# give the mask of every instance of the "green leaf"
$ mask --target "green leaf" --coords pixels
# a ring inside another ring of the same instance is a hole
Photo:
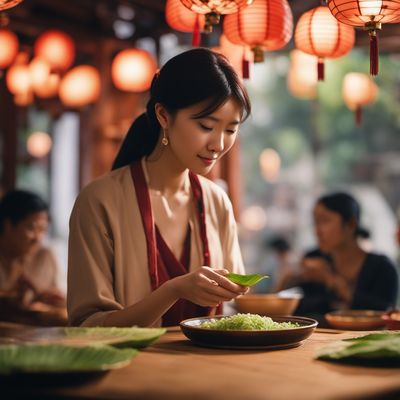
[[[374,360],[387,359],[400,360],[400,333],[383,332],[385,333],[379,333],[369,334],[361,337],[353,338],[331,343],[317,351],[316,358],[331,360],[359,359],[368,360]]]
[[[264,279],[268,278],[268,276],[264,276],[259,274],[241,275],[240,274],[228,273],[228,274],[224,276],[233,282],[244,286],[252,286]]]
[[[163,328],[151,328],[129,327],[120,328],[116,327],[95,327],[91,328],[69,327],[64,329],[65,337],[60,339],[61,342],[65,344],[88,344],[92,343],[101,344],[109,344],[118,347],[127,347],[142,348],[149,345],[155,341],[167,331]]]
[[[10,374],[14,372],[45,373],[54,372],[54,373],[103,371],[122,367],[128,364],[133,357],[139,352],[134,349],[117,349],[111,346],[103,345],[80,347],[56,345],[6,345],[0,347],[0,374]]]

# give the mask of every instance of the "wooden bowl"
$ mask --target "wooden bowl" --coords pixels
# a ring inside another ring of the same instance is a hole
[[[390,312],[383,315],[382,318],[385,324],[387,329],[392,330],[400,330],[400,310],[395,310]]]
[[[384,314],[384,311],[366,310],[342,310],[340,311],[336,311],[325,314],[325,318],[327,321],[333,328],[347,330],[375,330],[381,328],[385,325],[385,321],[381,318]]]
[[[235,299],[235,307],[238,312],[243,313],[248,313],[257,314],[265,316],[291,315],[296,309],[301,298],[301,296],[286,296],[282,297],[276,294],[246,294]]]

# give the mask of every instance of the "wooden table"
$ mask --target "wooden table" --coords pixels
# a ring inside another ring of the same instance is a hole
[[[235,400],[282,399],[286,400],[317,399],[400,399],[400,368],[372,368],[335,364],[312,359],[316,349],[334,340],[339,340],[346,337],[359,336],[359,332],[332,333],[316,332],[299,347],[285,350],[261,351],[225,350],[203,348],[195,346],[183,336],[178,328],[173,328],[156,343],[141,352],[127,367],[107,373],[96,380],[80,383],[70,379],[62,384],[51,387],[47,385],[29,385],[18,383],[2,382],[0,394],[8,390],[19,398],[29,393],[29,398],[41,398],[118,399],[129,399],[222,400],[226,399]]]

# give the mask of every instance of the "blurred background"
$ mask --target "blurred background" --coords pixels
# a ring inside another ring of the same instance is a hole
[[[242,127],[237,145],[210,177],[223,185],[230,195],[239,225],[244,260],[249,271],[267,273],[273,276],[279,263],[271,241],[282,237],[288,244],[293,265],[306,250],[315,246],[311,209],[320,194],[334,190],[344,190],[353,194],[362,206],[362,225],[368,232],[364,245],[371,250],[384,253],[394,260],[399,258],[400,177],[400,24],[385,24],[379,34],[379,74],[370,79],[369,37],[365,31],[357,29],[341,54],[326,52],[324,81],[317,81],[317,57],[326,50],[314,48],[314,55],[301,52],[308,42],[297,25],[304,14],[325,3],[318,1],[289,0],[286,8],[275,11],[281,19],[277,34],[260,49],[254,48],[251,34],[258,25],[254,22],[239,28],[249,33],[240,44],[228,41],[235,39],[235,28],[226,16],[206,34],[203,20],[177,1],[149,0],[27,0],[21,1],[2,1],[10,6],[0,17],[0,192],[4,193],[14,188],[30,189],[44,197],[51,206],[51,227],[47,240],[58,256],[61,268],[60,285],[65,291],[66,281],[68,223],[70,212],[79,190],[90,181],[110,170],[114,156],[133,119],[144,111],[152,76],[168,59],[200,42],[201,46],[213,48],[227,56],[243,78],[253,103],[253,114]],[[362,74],[367,79],[366,87],[351,86],[356,78],[348,73]],[[262,290],[271,291],[272,279]],[[360,100],[351,100],[351,94],[359,94]],[[335,35],[336,50],[341,46]],[[346,78],[350,83],[350,89],[346,89]]]

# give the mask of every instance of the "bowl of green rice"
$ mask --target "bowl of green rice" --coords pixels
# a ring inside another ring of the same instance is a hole
[[[209,347],[229,348],[256,349],[260,348],[269,349],[287,347],[293,347],[298,345],[312,334],[317,325],[317,321],[309,318],[293,316],[283,317],[272,317],[261,316],[257,314],[243,314],[239,313],[231,316],[223,316],[192,318],[182,321],[180,325],[182,331],[186,337],[196,344]]]

